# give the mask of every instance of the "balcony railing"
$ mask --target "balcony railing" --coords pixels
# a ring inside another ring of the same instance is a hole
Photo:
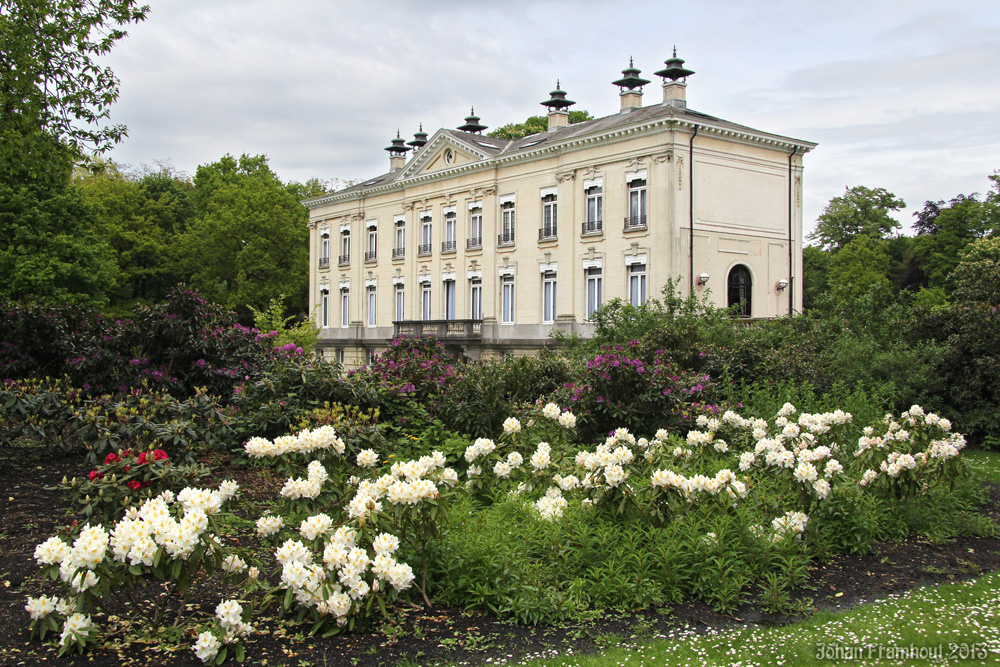
[[[457,248],[457,243],[454,239],[449,241],[442,241],[442,253],[451,252],[455,252]]]
[[[405,258],[405,248],[400,247],[398,248],[393,248],[392,253],[392,258],[395,259]]]
[[[641,215],[639,216],[629,216],[624,218],[624,230],[626,231],[643,229],[647,228],[646,215]]]
[[[418,256],[423,256],[430,255],[432,251],[432,247],[431,244],[422,244],[418,246]]]
[[[365,253],[364,260],[367,263],[373,262],[377,261],[377,253],[373,251],[369,251]]]
[[[350,264],[350,262],[349,255],[341,255],[339,256],[338,265],[341,266],[346,266]]]
[[[498,235],[498,246],[506,246],[513,245],[515,237],[514,231],[505,231]]]
[[[394,322],[394,338],[416,338],[433,336],[443,340],[478,340],[482,338],[482,319],[463,319],[461,320],[424,320],[398,321]]]
[[[539,229],[539,241],[556,240],[557,236],[557,228],[554,224],[550,226],[546,226]]]
[[[324,269],[329,268],[330,262],[330,257],[320,257],[318,261],[318,265],[320,269]]]
[[[482,247],[482,237],[478,237],[474,238],[467,238],[467,249],[473,249]]]
[[[597,220],[592,220],[582,223],[582,234],[585,235],[603,234],[603,223],[601,219]]]

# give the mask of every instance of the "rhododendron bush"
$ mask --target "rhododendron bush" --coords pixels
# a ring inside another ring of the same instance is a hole
[[[596,606],[665,606],[693,596],[722,611],[735,609],[758,590],[770,590],[771,600],[805,580],[810,559],[867,547],[872,541],[912,530],[958,531],[977,494],[960,457],[966,443],[946,419],[917,407],[863,426],[848,412],[803,413],[789,402],[768,420],[719,409],[692,416],[689,429],[672,423],[646,434],[622,426],[582,447],[574,404],[540,401],[505,419],[498,438],[477,438],[455,453],[429,448],[406,461],[370,448],[352,448],[329,424],[270,439],[253,436],[242,447],[247,458],[279,478],[266,505],[248,504],[259,544],[235,550],[217,536],[226,507],[240,507],[235,482],[224,482],[216,490],[188,486],[178,491],[125,483],[124,488],[138,493],[115,518],[83,526],[74,539],[55,537],[38,546],[34,558],[57,589],[27,600],[32,631],[57,634],[64,651],[83,650],[103,632],[94,604],[101,595],[158,580],[169,582],[183,598],[174,621],[190,623],[194,653],[205,663],[219,664],[232,656],[240,657],[261,613],[281,613],[324,635],[348,631],[394,613],[400,597],[427,607],[443,603],[487,610],[525,622],[554,621]],[[187,613],[183,601],[221,577],[226,589],[206,611]],[[104,466],[171,467],[154,449],[141,463],[130,451],[109,455]]]

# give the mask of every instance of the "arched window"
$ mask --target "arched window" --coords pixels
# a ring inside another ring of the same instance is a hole
[[[736,265],[730,272],[728,278],[728,306],[738,305],[737,311],[739,316],[744,317],[751,317],[751,305],[752,281],[749,269],[743,265]]]

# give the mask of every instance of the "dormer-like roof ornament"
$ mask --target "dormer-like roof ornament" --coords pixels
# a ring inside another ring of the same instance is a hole
[[[428,134],[422,130],[422,122],[419,126],[419,131],[414,134],[414,139],[406,143],[415,150],[419,149],[427,143]]]
[[[677,57],[676,45],[674,46],[673,57],[665,61],[666,68],[655,73],[657,76],[674,81],[691,75],[695,73],[694,71],[687,69],[683,67],[685,61]]]
[[[480,123],[480,117],[476,116],[474,111],[474,107],[472,107],[470,116],[465,118],[465,124],[457,128],[458,130],[473,133],[479,133],[488,127]]]
[[[550,99],[539,104],[548,107],[550,111],[564,109],[575,104],[574,101],[566,99],[567,93],[561,89],[559,80],[558,79],[556,89],[550,92]]]
[[[400,137],[400,133],[397,129],[397,137],[391,140],[391,145],[385,148],[384,150],[389,151],[391,156],[405,156],[405,153],[412,149],[406,145],[404,140]]]
[[[625,69],[621,71],[624,77],[611,83],[620,87],[622,91],[638,88],[650,83],[650,81],[639,77],[640,70],[634,67],[633,60],[630,56],[629,66]]]

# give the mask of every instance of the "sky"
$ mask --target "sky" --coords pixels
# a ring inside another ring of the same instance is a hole
[[[696,74],[688,78],[687,101],[691,109],[764,131],[819,143],[805,158],[804,219],[808,230],[831,198],[856,185],[884,188],[904,199],[908,207],[896,215],[906,231],[923,202],[990,190],[988,175],[1000,168],[1000,0],[701,0],[694,2],[563,0],[435,0],[368,0],[359,3],[328,0],[147,0],[152,10],[104,60],[120,79],[121,93],[111,120],[128,126],[128,138],[110,153],[111,159],[136,167],[164,162],[188,174],[226,154],[267,154],[272,168],[283,181],[366,179],[388,171],[387,147],[398,129],[409,141],[421,122],[425,131],[461,126],[472,107],[490,129],[540,114],[557,78],[575,105],[599,117],[619,111],[618,88],[612,85],[631,56],[647,80],[645,104],[661,101],[657,72],[674,48]]]

